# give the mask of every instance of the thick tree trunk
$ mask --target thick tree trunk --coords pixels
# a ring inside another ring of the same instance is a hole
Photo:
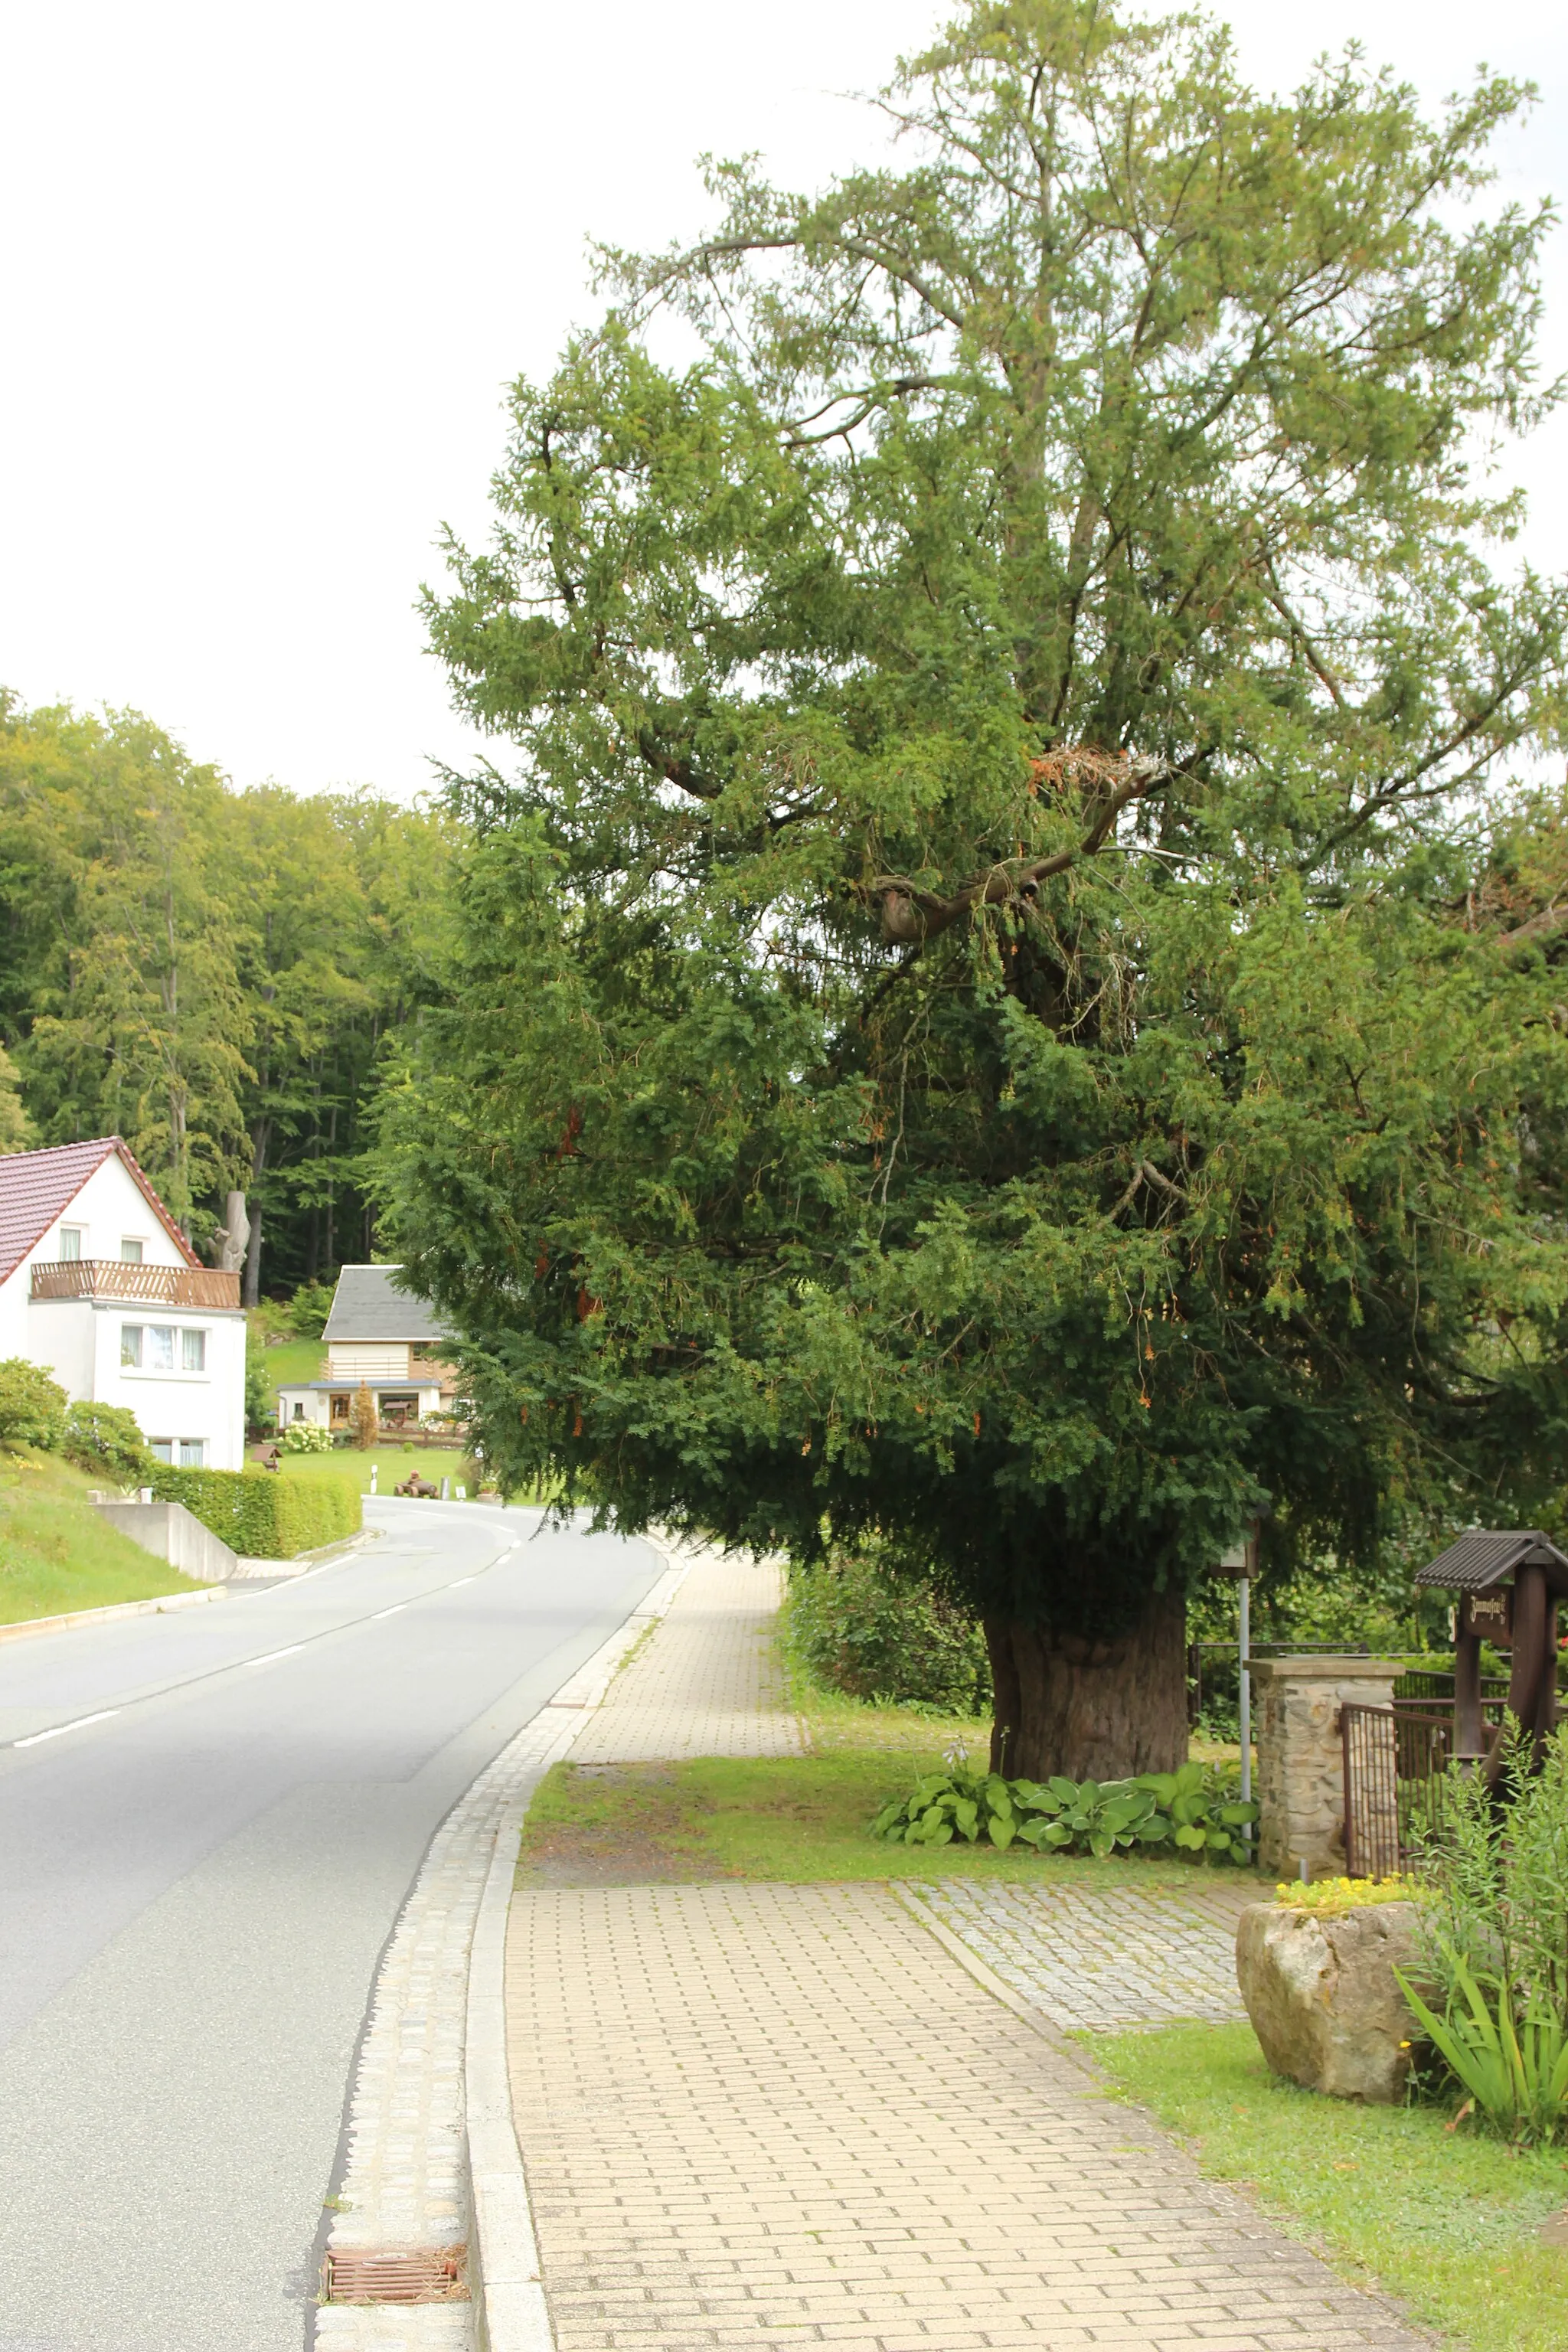
[[[1179,1595],[1154,1595],[1135,1624],[1116,1640],[1098,1641],[993,1619],[984,1621],[995,1691],[990,1767],[1011,1778],[1045,1779],[1054,1774],[1103,1781],[1148,1771],[1173,1771],[1186,1759],[1187,1742],[1184,1602]]]
[[[252,1199],[258,1202],[251,1213],[249,1234],[244,1272],[243,1304],[248,1309],[259,1305],[259,1275],[261,1257],[261,1211],[257,1194],[265,1168],[269,1146],[270,1121],[262,1120],[251,1132],[252,1152]]]

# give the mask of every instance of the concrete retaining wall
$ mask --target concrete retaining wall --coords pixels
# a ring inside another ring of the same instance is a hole
[[[208,1583],[225,1582],[234,1576],[238,1565],[237,1555],[183,1505],[176,1502],[99,1501],[94,1507],[106,1520],[140,1546],[167,1562],[176,1571],[195,1580]]]

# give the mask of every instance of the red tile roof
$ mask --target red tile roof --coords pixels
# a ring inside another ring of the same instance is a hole
[[[57,1219],[64,1213],[92,1173],[112,1154],[118,1155],[188,1265],[202,1263],[121,1139],[111,1137],[39,1150],[0,1157],[0,1283],[5,1280]]]

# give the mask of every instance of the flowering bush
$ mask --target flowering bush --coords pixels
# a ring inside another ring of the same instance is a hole
[[[1382,1878],[1354,1879],[1337,1877],[1303,1884],[1278,1883],[1275,1893],[1279,1903],[1318,1916],[1338,1917],[1353,1908],[1386,1902],[1420,1899],[1424,1891],[1421,1881],[1409,1875],[1396,1873]]]
[[[312,1423],[296,1422],[286,1423],[278,1443],[281,1450],[298,1454],[325,1453],[332,1449],[331,1433],[325,1425]]]

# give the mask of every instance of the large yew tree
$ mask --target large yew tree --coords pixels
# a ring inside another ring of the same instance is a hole
[[[557,1474],[629,1528],[656,1518],[799,1552],[867,1538],[984,1616],[996,1675],[998,1756],[1028,1773],[1166,1768],[1184,1751],[1184,1599],[1265,1495],[1278,1550],[1363,1554],[1426,1480],[1466,1501],[1545,1462],[1561,1427],[1563,1053],[1541,932],[1469,919],[1485,793],[1555,726],[1562,595],[1488,559],[1515,520],[1483,473],[1491,443],[1533,420],[1538,220],[1479,201],[1488,142],[1522,94],[1487,74],[1437,124],[1353,58],[1279,102],[1241,86],[1225,34],[1184,17],[1150,26],[1072,0],[969,8],[891,87],[897,159],[806,199],[774,193],[747,163],[713,172],[720,225],[695,251],[607,261],[617,306],[542,387],[520,384],[490,548],[460,549],[430,623],[465,708],[521,754],[476,783],[456,998],[386,1105],[387,1192],[400,1247],[463,1330],[485,1445],[509,1482]]]

